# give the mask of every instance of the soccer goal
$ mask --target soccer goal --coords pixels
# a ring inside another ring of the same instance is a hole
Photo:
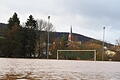
[[[75,60],[73,59],[80,60],[91,60],[96,61],[96,50],[57,50],[57,60],[62,59],[72,59]]]

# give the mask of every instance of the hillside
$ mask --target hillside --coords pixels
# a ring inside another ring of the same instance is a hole
[[[86,41],[95,40],[95,39],[88,37],[85,36],[80,34],[73,33],[74,36],[77,37],[77,41],[85,42]],[[54,32],[56,37],[56,38],[60,37],[64,36],[63,35],[67,37],[69,34],[70,33],[64,32]],[[7,28],[7,24],[1,23],[0,24],[0,35],[3,35],[3,33],[6,29]]]
[[[75,33],[73,33],[74,38],[76,38],[76,41],[86,42],[89,41],[100,42],[98,43],[102,44],[102,41],[89,37],[87,37],[87,36]],[[56,38],[60,38],[64,36],[68,39],[69,32],[52,32],[54,33]],[[7,24],[3,23],[0,23],[0,34],[1,36],[4,35],[4,30],[5,32],[7,28]],[[108,43],[104,44],[108,47],[113,45],[112,44]]]
[[[4,31],[5,32],[7,28],[7,24],[1,23],[0,24],[0,34],[1,36],[4,35]]]
[[[96,39],[85,36],[80,34],[74,33],[73,32],[74,39],[75,37],[77,41],[86,42],[87,41],[96,40]],[[68,38],[69,33],[65,32],[55,32],[57,38],[58,37],[62,37],[63,35],[67,37]]]
[[[90,41],[95,42],[102,45],[102,41],[89,37],[87,37],[87,36],[75,33],[71,34],[74,36],[75,40],[75,41],[86,42]],[[67,38],[68,41],[68,37],[69,33],[67,32],[54,32],[56,38],[60,38],[64,36]],[[105,42],[105,46],[109,48],[109,47],[113,46],[113,44]]]

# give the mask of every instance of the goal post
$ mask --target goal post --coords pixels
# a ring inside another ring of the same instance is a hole
[[[60,54],[64,54],[68,53],[69,54],[72,54],[67,52],[83,52],[82,53],[83,55],[85,51],[86,52],[93,52],[94,60],[95,62],[96,60],[96,50],[57,50],[57,60],[61,59],[60,58]],[[61,52],[66,52],[66,53],[59,53]],[[73,55],[76,55],[76,53],[73,53]],[[79,54],[80,54],[80,53],[79,53]]]

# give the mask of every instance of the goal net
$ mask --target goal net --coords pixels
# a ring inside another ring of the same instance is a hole
[[[74,60],[89,60],[92,61],[90,60],[96,61],[96,50],[57,50],[57,60],[60,59]]]

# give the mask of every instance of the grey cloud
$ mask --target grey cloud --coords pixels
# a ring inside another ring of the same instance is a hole
[[[1,0],[0,3],[0,5],[1,15],[4,15],[7,21],[8,16],[10,16],[14,13],[12,12],[16,12],[21,15],[22,15],[23,20],[27,18],[26,15],[28,15],[32,13],[33,15],[38,16],[42,14],[43,14],[42,16],[52,15],[54,18],[54,23],[56,26],[58,30],[64,30],[63,28],[59,27],[58,26],[66,26],[66,30],[70,28],[68,27],[73,24],[74,24],[75,29],[76,29],[80,28],[78,29],[85,28],[83,29],[87,36],[91,32],[96,32],[96,36],[94,34],[93,37],[97,37],[97,35],[100,35],[97,33],[101,28],[102,30],[103,25],[108,26],[112,26],[111,29],[111,34],[116,31],[117,32],[119,32],[120,26],[120,6],[120,0]],[[113,41],[114,39],[113,40],[114,35],[118,35],[118,38],[119,37],[118,33],[116,33],[108,40]],[[0,18],[0,20],[4,21],[3,20],[3,16],[0,17]],[[85,30],[90,31],[86,33]],[[77,32],[80,33],[80,30]],[[117,39],[117,36],[115,36],[116,37]],[[35,15],[36,14],[38,15]]]
[[[78,0],[80,1],[76,0],[66,0],[65,4],[67,9],[71,11],[69,12],[76,13],[86,15],[92,16],[95,17],[109,17],[116,18],[120,18],[118,15],[120,14],[120,9],[119,11],[120,5],[119,6],[120,2],[119,0]]]
[[[68,10],[69,13],[71,13],[85,16],[85,17],[89,18],[90,21],[95,20],[96,20],[95,22],[99,24],[99,23],[104,24],[111,24],[115,27],[114,28],[118,29],[119,27],[117,26],[120,26],[119,22],[120,20],[120,9],[119,11],[120,7],[120,1],[118,0],[66,0],[64,4],[65,4],[66,10]]]
[[[62,14],[63,10],[64,12],[64,7],[61,1],[59,0],[50,0],[52,1],[46,0],[17,0],[17,3],[16,0],[8,1],[10,0],[5,0],[4,3],[4,5],[5,3],[8,8],[10,7],[12,10],[17,11],[21,13],[22,12],[28,12],[26,11],[30,12],[39,13],[50,14],[59,15],[57,14]]]

